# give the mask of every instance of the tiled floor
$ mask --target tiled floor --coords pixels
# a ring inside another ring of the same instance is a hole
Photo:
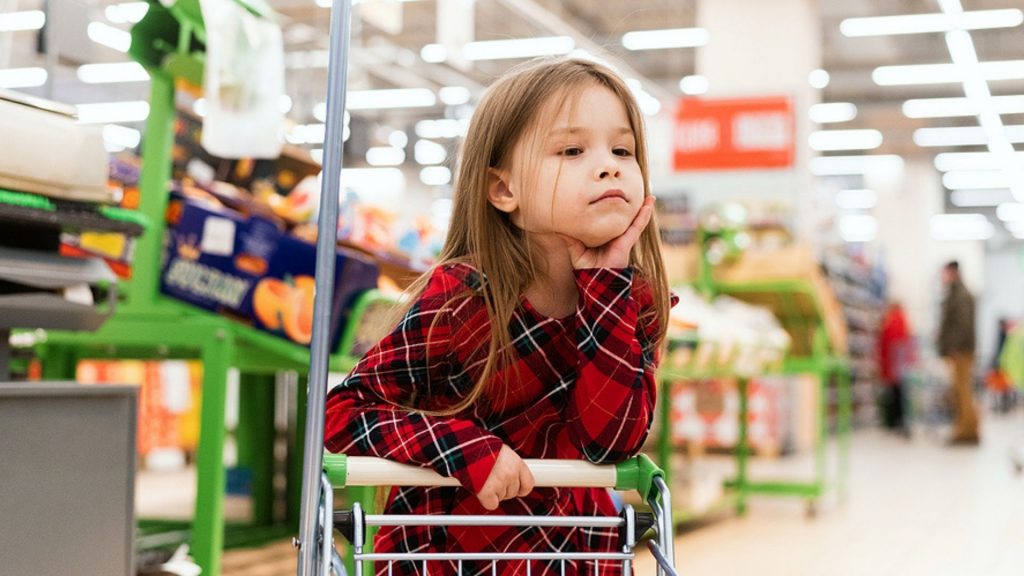
[[[1009,453],[1024,446],[1024,413],[1008,417],[986,417],[983,442],[980,448],[946,448],[934,434],[919,434],[910,441],[875,430],[858,431],[853,440],[849,500],[842,505],[833,498],[823,502],[816,518],[808,518],[803,502],[785,499],[754,499],[746,517],[727,516],[684,530],[677,539],[676,553],[679,572],[685,576],[883,576],[1021,576],[1024,572],[1024,476],[1016,475]],[[282,576],[295,574],[295,554],[287,542],[259,549],[227,551],[224,558],[224,576]],[[795,469],[796,474],[807,473],[807,461],[783,459],[777,463],[757,466],[752,473],[763,474],[765,469]],[[654,574],[653,561],[643,552],[635,563],[637,575]],[[710,461],[710,466],[730,466],[730,461]]]

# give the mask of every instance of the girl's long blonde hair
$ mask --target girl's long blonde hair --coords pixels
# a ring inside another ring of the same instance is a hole
[[[474,114],[463,145],[454,190],[454,200],[449,232],[436,266],[466,262],[479,271],[482,282],[481,292],[490,321],[490,338],[483,370],[468,394],[454,406],[433,413],[449,416],[469,408],[488,390],[488,384],[501,368],[514,365],[510,335],[507,327],[527,288],[537,275],[527,235],[513,224],[507,214],[492,206],[488,197],[490,170],[507,168],[516,146],[541,128],[540,112],[557,98],[569,98],[595,83],[612,91],[624,104],[636,140],[635,155],[644,181],[644,197],[650,196],[647,150],[643,117],[630,89],[614,71],[596,62],[573,58],[542,58],[519,66],[495,82],[488,90]],[[649,285],[653,295],[654,309],[640,311],[640,322],[655,322],[659,328],[652,346],[658,349],[663,341],[668,320],[669,296],[656,223],[652,219],[633,248],[630,259],[638,276]],[[428,271],[407,289],[406,311],[426,287],[432,271]],[[474,296],[469,291],[455,298]],[[423,406],[410,408],[423,411]]]

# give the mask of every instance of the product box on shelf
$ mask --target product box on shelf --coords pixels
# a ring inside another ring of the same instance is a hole
[[[256,326],[271,333],[282,335],[295,342],[308,345],[312,335],[314,281],[316,245],[291,236],[282,236],[279,240],[265,276],[261,278],[243,302],[242,311],[245,316],[253,319]],[[367,290],[377,287],[379,272],[377,265],[368,257],[355,251],[339,247],[336,251],[334,289],[331,314],[331,340],[333,348],[358,296]]]
[[[315,270],[316,246],[288,235],[276,223],[258,216],[248,216],[211,202],[189,197],[174,192],[168,210],[168,227],[161,278],[161,289],[165,294],[211,311],[224,314],[300,344],[309,345],[312,330],[313,276]],[[336,343],[357,295],[377,285],[377,267],[364,256],[339,248],[336,258],[334,305],[331,316],[332,347]]]

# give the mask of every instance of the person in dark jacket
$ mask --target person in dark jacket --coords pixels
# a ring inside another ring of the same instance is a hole
[[[937,346],[939,355],[945,359],[950,368],[953,390],[955,414],[955,426],[949,443],[977,445],[979,441],[979,417],[974,402],[971,382],[973,370],[975,347],[975,306],[973,297],[962,282],[958,262],[952,260],[943,269],[943,282],[947,289],[942,305]]]

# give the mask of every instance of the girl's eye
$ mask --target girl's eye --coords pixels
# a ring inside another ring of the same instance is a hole
[[[574,157],[572,156],[577,156],[583,153],[582,148],[578,147],[568,147],[560,151],[560,155]]]
[[[632,151],[627,148],[617,148],[613,150],[613,153],[619,156],[626,157],[632,156]]]

